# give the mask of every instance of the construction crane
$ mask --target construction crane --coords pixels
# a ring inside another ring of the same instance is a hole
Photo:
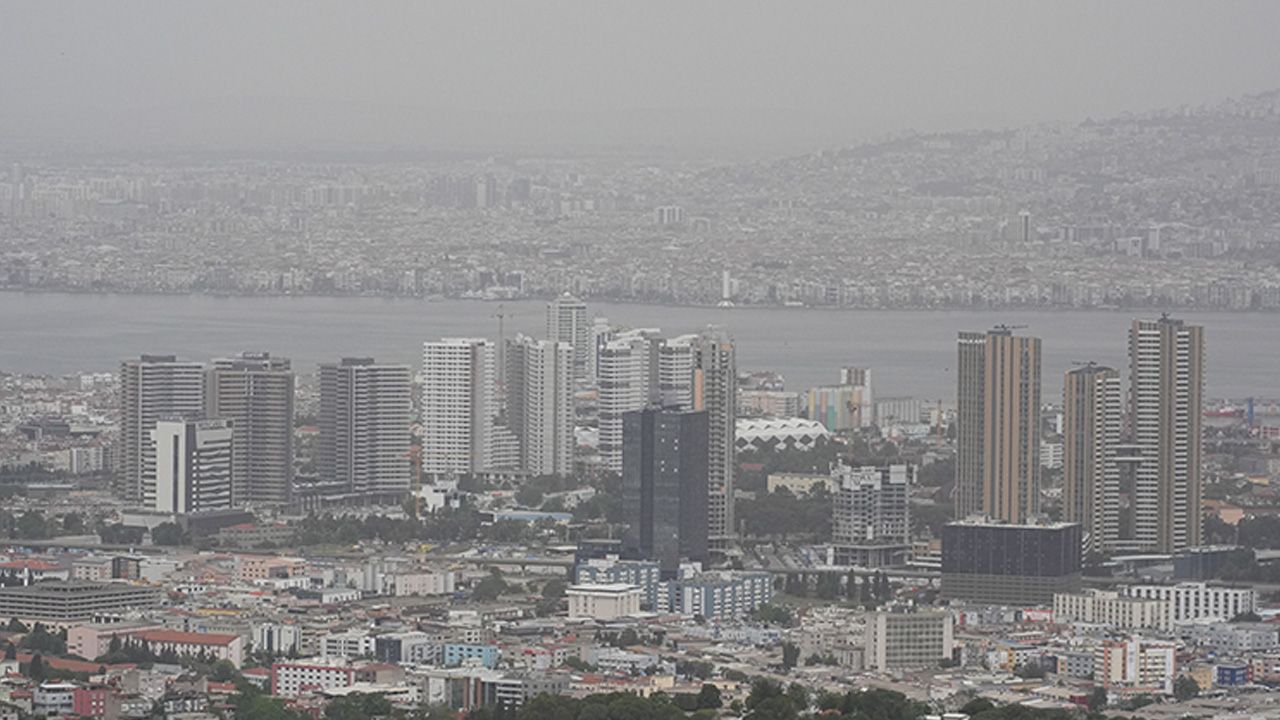
[[[497,364],[495,381],[498,399],[500,404],[505,397],[505,320],[509,317],[515,317],[514,313],[505,312],[505,305],[500,303],[492,317],[497,319],[498,325],[498,336],[496,358]]]
[[[421,514],[422,450],[421,444],[415,444],[411,446],[407,456],[413,464],[413,477],[412,494],[414,506],[414,516],[415,520],[421,520]]]

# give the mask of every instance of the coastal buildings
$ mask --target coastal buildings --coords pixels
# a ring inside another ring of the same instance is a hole
[[[205,403],[207,416],[229,420],[233,433],[233,496],[235,504],[285,504],[291,499],[294,471],[295,376],[288,358],[274,357],[267,353],[244,353],[238,356],[213,360],[206,374]]]
[[[708,486],[708,413],[701,411],[650,408],[625,414],[622,485],[622,502],[627,526],[623,550],[632,557],[657,561],[665,575],[673,575],[683,559],[706,563],[709,553]]]
[[[523,336],[507,341],[505,354],[506,372],[506,425],[520,445],[520,468],[533,475],[566,475],[572,474],[575,448],[573,392],[575,364],[575,347],[565,342],[539,341]]]
[[[961,332],[958,341],[956,516],[959,520],[975,514],[1011,523],[1021,523],[1040,512],[1040,339],[1031,337],[1015,336],[1010,328],[998,327],[986,333]]]
[[[411,373],[407,366],[376,363],[372,358],[344,358],[340,362],[322,365],[320,371],[319,445],[317,455],[317,465],[321,480],[352,496],[371,500],[399,498],[410,488],[409,427],[411,420]]]
[[[150,433],[155,453],[155,468],[149,472],[154,476],[153,509],[161,513],[185,514],[230,509],[234,503],[235,468],[233,444],[234,430],[230,420],[181,420],[161,419]]]
[[[1084,529],[1086,550],[1109,551],[1115,547],[1120,538],[1120,469],[1116,459],[1123,425],[1120,375],[1113,369],[1090,364],[1066,372],[1064,389],[1063,517],[1065,521],[1080,523]]]
[[[734,475],[736,471],[736,399],[737,377],[736,351],[732,340],[721,330],[709,329],[700,335],[694,345],[694,368],[692,386],[692,409],[706,412],[708,425],[707,442],[708,453],[707,520],[710,546],[714,550],[726,550],[732,542],[734,531]]]
[[[1141,457],[1136,469],[1134,493],[1135,541],[1155,552],[1172,552],[1202,544],[1202,451],[1204,339],[1203,329],[1166,316],[1154,321],[1134,320],[1129,333],[1130,394],[1129,408],[1134,440]]]
[[[572,348],[572,379],[577,383],[591,384],[595,382],[595,360],[596,348],[592,331],[593,319],[588,313],[586,303],[566,292],[548,303],[546,310],[546,337],[549,342],[566,344]]]
[[[492,342],[479,338],[446,338],[439,341],[424,343],[422,380],[423,472],[433,475],[452,473],[465,474],[481,472],[492,466],[495,433],[494,422],[498,409],[495,396],[495,347]],[[523,393],[519,399],[523,403]]]
[[[115,487],[117,494],[129,502],[149,506],[155,505],[155,451],[151,434],[156,422],[163,418],[184,418],[199,419],[204,416],[203,389],[203,366],[199,363],[180,360],[175,355],[143,355],[137,360],[128,360],[121,364],[119,376],[120,426],[119,461]]]

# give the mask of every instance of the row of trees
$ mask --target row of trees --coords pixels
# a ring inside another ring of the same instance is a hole
[[[528,539],[530,530],[526,523],[500,522],[485,526],[479,513],[469,508],[456,509],[446,509],[421,519],[407,518],[394,518],[378,515],[359,517],[347,515],[336,516],[330,513],[307,516],[296,525],[296,542],[301,545],[338,544],[353,544],[363,540],[378,540],[395,543],[416,541],[447,542],[463,542],[477,539],[498,542],[517,542]]]
[[[822,573],[791,573],[786,576],[784,583],[784,592],[795,597],[805,597],[812,596],[826,600],[834,600],[845,599],[866,604],[876,604],[885,602],[893,598],[893,589],[887,577],[881,571],[870,577],[861,577],[851,572],[846,576],[826,572]]]
[[[832,513],[832,499],[823,489],[798,497],[782,487],[771,493],[758,495],[755,499],[739,500],[734,508],[745,535],[761,537],[782,537],[801,536],[824,542],[831,538]]]
[[[17,516],[7,511],[0,511],[0,535],[6,538],[40,540],[65,535],[76,535],[88,532],[85,518],[81,513],[72,512],[57,516],[46,517],[41,511],[29,510]]]

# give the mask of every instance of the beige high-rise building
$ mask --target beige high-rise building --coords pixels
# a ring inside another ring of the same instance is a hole
[[[657,329],[637,329],[618,334],[601,347],[598,360],[599,402],[599,453],[602,466],[608,471],[618,473],[622,472],[623,417],[625,413],[642,409],[656,398],[657,378],[657,348],[662,343]]]
[[[547,339],[552,342],[565,342],[573,347],[574,380],[580,382],[595,383],[595,362],[592,356],[597,352],[592,331],[593,319],[588,313],[586,303],[567,292],[548,303],[546,310]]]
[[[282,504],[290,501],[294,476],[293,459],[295,377],[288,358],[273,357],[268,353],[244,353],[236,357],[215,359],[206,374],[205,403],[208,417],[230,419],[234,437],[234,504]]]
[[[495,396],[495,343],[484,338],[445,338],[438,341],[424,343],[422,381],[423,471],[431,475],[480,472],[491,468],[495,422],[498,409]]]
[[[1016,336],[1007,328],[1000,327],[986,333],[961,332],[958,341],[956,512],[958,519],[977,514],[1012,523],[1021,523],[1040,511],[1040,339],[1031,337]]]
[[[506,343],[505,364],[507,399],[506,419],[508,427],[520,444],[520,467],[534,475],[568,475],[572,473],[575,447],[573,393],[573,347],[569,343],[537,340],[521,335]]]
[[[143,355],[137,360],[123,361],[120,372],[120,444],[115,488],[118,495],[129,503],[153,506],[155,501],[155,447],[151,432],[161,418],[201,419],[204,415],[203,400],[203,367],[200,363],[180,360],[172,355]]]
[[[708,526],[709,542],[712,550],[725,550],[731,544],[735,529],[733,513],[734,477],[736,469],[736,402],[737,384],[736,355],[734,343],[724,332],[708,328],[694,343],[694,362],[692,394],[693,409],[708,412],[708,436],[709,457],[708,468]]]
[[[1154,321],[1134,320],[1129,333],[1130,390],[1129,413],[1134,444],[1138,446],[1141,460],[1136,466],[1133,508],[1135,542],[1156,552],[1171,552],[1201,544],[1202,401],[1204,356],[1203,328],[1166,316]]]
[[[1086,550],[1108,551],[1119,541],[1120,473],[1117,458],[1123,424],[1120,373],[1111,368],[1090,364],[1065,373],[1064,396],[1063,517],[1065,521],[1080,523],[1084,529]]]

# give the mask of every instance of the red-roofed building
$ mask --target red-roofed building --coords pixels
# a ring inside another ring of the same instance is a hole
[[[0,561],[0,585],[28,585],[46,580],[66,580],[70,578],[70,569],[58,564],[32,558],[19,558]]]
[[[269,691],[271,683],[272,671],[267,668],[256,667],[245,669],[241,673],[245,680],[264,691]]]
[[[211,633],[194,633],[163,629],[130,633],[129,637],[145,643],[152,652],[158,655],[167,651],[171,651],[179,655],[208,656],[216,660],[229,660],[237,669],[242,665],[244,656],[244,639],[238,635]]]

